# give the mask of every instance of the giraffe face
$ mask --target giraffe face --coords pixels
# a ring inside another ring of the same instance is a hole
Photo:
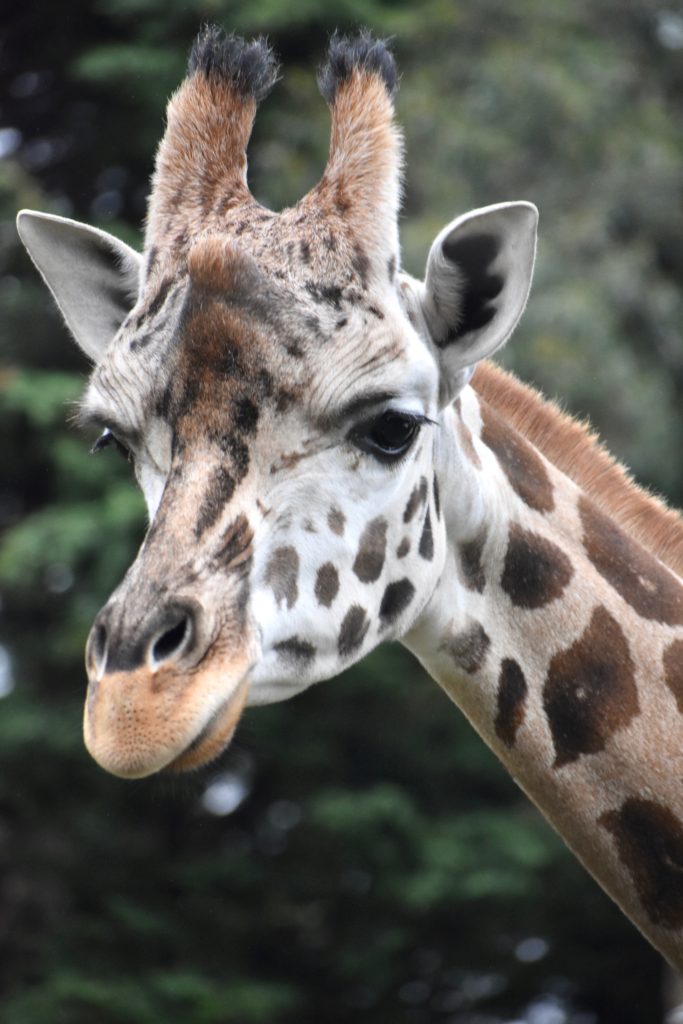
[[[83,404],[85,417],[109,429],[130,453],[152,520],[138,558],[94,625],[87,654],[90,684],[85,720],[87,741],[98,759],[120,774],[142,774],[169,763],[186,768],[213,756],[230,735],[242,705],[282,699],[345,668],[378,643],[405,632],[433,593],[445,549],[433,464],[437,433],[439,377],[435,360],[409,321],[397,289],[388,285],[367,294],[363,301],[319,302],[308,307],[283,301],[282,286],[269,282],[245,253],[230,245],[217,281],[191,275],[162,302],[145,296],[139,309],[156,309],[155,319],[133,310],[96,369]],[[122,710],[135,702],[134,723]]]
[[[96,365],[83,404],[83,417],[105,429],[99,448],[113,440],[130,454],[149,509],[150,526],[137,558],[93,624],[86,651],[89,685],[85,713],[85,742],[98,762],[113,773],[134,778],[167,767],[185,769],[207,762],[228,743],[244,705],[281,699],[341,670],[381,641],[406,633],[430,599],[444,564],[445,542],[436,468],[447,439],[440,415],[467,381],[474,363],[495,351],[512,331],[526,302],[534,256],[536,212],[528,203],[504,204],[460,217],[439,234],[429,255],[424,284],[397,272],[401,142],[392,118],[396,70],[385,46],[363,33],[357,40],[334,39],[319,83],[333,115],[330,154],[320,183],[293,208],[274,215],[252,199],[246,186],[246,147],[257,103],[276,79],[277,67],[263,40],[249,43],[208,28],[192,50],[188,77],[170,102],[150,197],[144,257],[102,231],[58,217],[24,212],[18,219],[19,232],[77,341]]]

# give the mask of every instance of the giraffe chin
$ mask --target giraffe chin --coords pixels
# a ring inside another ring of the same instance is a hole
[[[219,699],[226,684],[218,672],[207,673],[201,681],[204,686],[189,685],[183,677],[176,678],[175,683],[168,677],[154,683],[156,692],[142,692],[141,683],[150,681],[149,673],[138,671],[127,676],[122,672],[99,681],[90,681],[84,716],[84,740],[89,753],[104,770],[120,778],[140,779],[162,771],[182,772],[199,768],[218,757],[230,742],[246,702],[249,686],[249,676],[240,672],[240,681],[224,700]]]
[[[218,757],[229,745],[246,702],[248,687],[246,678],[240,684],[237,690],[213,715],[197,736],[182,753],[167,765],[164,770],[180,773],[203,767]]]

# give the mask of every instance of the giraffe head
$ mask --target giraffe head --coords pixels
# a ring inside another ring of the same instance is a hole
[[[20,236],[50,288],[74,337],[95,365],[82,405],[84,419],[104,430],[96,449],[111,443],[129,453],[148,506],[150,525],[136,560],[95,621],[87,645],[86,745],[103,768],[134,778],[168,767],[184,769],[205,763],[226,747],[245,704],[277,701],[338,672],[382,641],[404,634],[417,620],[436,587],[446,552],[436,469],[442,438],[442,412],[465,385],[475,364],[504,344],[525,306],[534,258],[536,210],[526,202],[497,205],[462,216],[439,233],[430,252],[424,284],[400,273],[398,240],[401,140],[392,118],[397,72],[386,46],[365,34],[353,40],[334,38],[319,83],[333,118],[329,159],[319,184],[293,208],[274,214],[253,200],[246,183],[246,148],[257,104],[278,77],[276,63],[263,40],[248,43],[210,28],[194,44],[187,78],[169,103],[167,128],[157,156],[143,256],[100,230],[54,216],[24,212],[19,217]]]

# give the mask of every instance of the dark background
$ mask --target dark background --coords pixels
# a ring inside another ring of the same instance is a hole
[[[138,245],[155,145],[161,135],[165,100],[182,77],[186,52],[202,20],[217,21],[242,33],[267,32],[284,60],[284,78],[260,111],[250,153],[252,189],[275,209],[296,200],[322,173],[328,140],[328,114],[313,81],[331,29],[363,25],[392,36],[403,76],[397,107],[407,138],[407,183],[402,225],[405,267],[420,275],[429,244],[442,225],[465,209],[508,199],[532,199],[541,209],[541,239],[533,297],[504,361],[592,421],[640,480],[683,504],[682,185],[683,7],[642,0],[355,2],[186,0],[36,0],[5,5],[0,21],[0,722],[0,1019],[15,1024],[337,1024],[648,1024],[662,1019],[662,962],[578,866],[441,692],[399,647],[383,648],[357,668],[285,705],[248,711],[230,751],[208,770],[190,777],[127,783],[106,776],[84,753],[79,729],[84,683],[81,652],[90,621],[132,558],[144,530],[143,506],[124,464],[109,453],[90,460],[87,441],[66,424],[88,370],[17,241],[13,215],[23,205],[88,220]]]

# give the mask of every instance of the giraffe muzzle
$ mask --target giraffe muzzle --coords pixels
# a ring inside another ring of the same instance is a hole
[[[89,681],[84,717],[84,736],[87,749],[102,768],[124,778],[140,778],[164,769],[183,771],[203,765],[221,753],[230,740],[247,698],[249,660],[246,645],[231,653],[218,640],[206,613],[196,601],[176,598],[144,615],[143,603],[115,596],[96,618],[87,643],[86,659]],[[136,606],[143,614],[133,614]]]

